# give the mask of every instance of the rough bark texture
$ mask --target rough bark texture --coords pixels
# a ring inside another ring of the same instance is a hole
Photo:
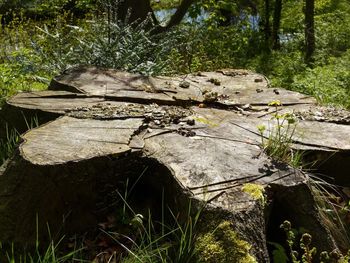
[[[265,44],[265,48],[269,50],[270,48],[271,29],[270,22],[270,0],[264,0],[264,30]]]
[[[150,0],[124,0],[122,1],[117,1],[112,7],[108,14],[112,13],[111,14],[114,20],[118,20],[127,23],[133,23],[136,25],[146,20],[150,15],[154,23],[152,32],[153,34],[164,32],[177,25],[181,22],[190,7],[196,0],[182,0],[177,8],[175,13],[171,17],[168,23],[164,26],[160,25],[155,16],[152,8]]]
[[[172,27],[179,24],[182,20],[183,18],[186,14],[189,8],[196,0],[182,0],[174,15],[173,15],[165,28],[165,30],[169,30]]]
[[[313,62],[313,56],[315,49],[315,39],[314,18],[314,12],[315,4],[314,0],[305,0],[305,62],[309,64]]]
[[[114,8],[117,16],[117,19],[123,21],[123,22],[132,23],[136,21],[141,22],[145,20],[153,11],[151,7],[150,0],[125,0],[121,1],[119,0],[114,2],[116,2],[116,3]]]
[[[279,33],[281,20],[282,2],[282,0],[275,0],[274,15],[273,20],[273,24],[272,41],[272,45],[273,49],[278,49],[280,48],[280,44]]]
[[[281,112],[296,112],[300,119],[293,141],[294,148],[314,152],[335,155],[349,160],[350,142],[348,136],[350,128],[346,111],[343,118],[332,119],[324,108],[316,106],[314,98],[286,90],[270,88],[264,76],[245,70],[225,70],[174,77],[147,77],[113,70],[81,67],[72,69],[53,79],[48,91],[21,93],[7,101],[5,117],[12,121],[12,127],[22,127],[22,119],[13,120],[9,116],[21,116],[21,110],[29,115],[37,114],[38,118],[51,121],[22,135],[23,141],[14,157],[0,168],[0,240],[22,242],[35,239],[35,221],[38,216],[40,233],[44,236],[46,221],[53,232],[72,233],[85,230],[97,223],[99,219],[95,212],[109,191],[122,190],[121,183],[128,178],[134,183],[146,169],[131,201],[135,208],[135,212],[145,214],[148,208],[157,213],[164,192],[166,203],[181,215],[190,200],[209,204],[203,214],[204,225],[210,221],[229,220],[242,238],[252,244],[251,252],[259,262],[268,262],[267,239],[274,240],[274,235],[281,220],[290,219],[296,227],[308,227],[315,244],[321,252],[337,246],[317,209],[308,174],[272,160],[262,150],[257,125],[270,123],[276,108],[267,106],[270,101],[278,99],[284,103]],[[266,191],[265,202],[241,189],[247,183],[262,185]],[[338,163],[341,176],[334,174],[335,180],[344,180],[345,172]],[[322,114],[322,123],[317,120]]]

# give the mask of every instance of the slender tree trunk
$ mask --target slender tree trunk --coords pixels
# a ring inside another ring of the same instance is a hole
[[[305,62],[310,65],[313,61],[313,56],[315,49],[315,39],[314,18],[314,1],[316,0],[305,0]]]
[[[182,0],[181,3],[177,9],[175,13],[170,19],[169,23],[164,27],[163,26],[163,31],[164,31],[168,30],[174,26],[178,25],[182,20],[186,14],[189,8],[196,0]]]
[[[163,32],[168,30],[174,26],[180,23],[187,12],[189,8],[196,0],[182,0],[174,15],[170,19],[170,20],[166,26],[160,26],[155,16],[149,0],[111,0],[114,1],[118,17],[117,19],[126,23],[132,23],[136,22],[136,24],[145,20],[149,15],[152,17],[153,21],[156,26],[153,32],[158,33]]]
[[[279,34],[281,18],[282,2],[282,0],[275,0],[274,14],[273,21],[272,43],[273,49],[278,50],[276,49],[280,49],[280,41]]]
[[[266,50],[268,50],[270,49],[270,45],[269,45],[271,34],[270,17],[270,0],[265,0],[264,3],[265,3],[264,18],[265,19],[264,24],[264,32],[265,46]]]

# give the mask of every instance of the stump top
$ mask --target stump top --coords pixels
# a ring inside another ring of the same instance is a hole
[[[113,120],[105,121],[101,121],[90,119],[78,119],[65,116],[44,125],[37,129],[34,129],[22,136],[25,142],[20,147],[23,157],[34,164],[41,165],[56,165],[74,161],[75,162],[101,156],[105,156],[112,155],[116,157],[124,154],[131,150],[128,145],[132,135],[141,126],[142,119]]]

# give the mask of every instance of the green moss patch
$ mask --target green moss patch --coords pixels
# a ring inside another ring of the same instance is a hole
[[[264,193],[264,188],[262,185],[250,183],[246,183],[248,184],[244,184],[242,188],[242,191],[249,194],[250,195],[256,200],[261,200],[264,204],[265,200]]]
[[[240,239],[235,231],[233,231],[230,222],[226,221],[222,221],[214,231],[200,235],[197,240],[195,246],[196,253],[198,258],[198,262],[213,263],[230,263],[234,262],[241,263],[252,263],[257,262],[255,258],[249,254],[251,247],[249,243],[245,241]]]

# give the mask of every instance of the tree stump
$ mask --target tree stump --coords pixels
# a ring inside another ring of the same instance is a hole
[[[53,79],[47,91],[21,93],[8,100],[1,113],[2,123],[0,138],[4,138],[4,122],[22,132],[26,131],[25,121],[35,116],[42,125],[23,134],[23,141],[15,155],[0,168],[0,240],[24,243],[35,239],[37,220],[41,232],[47,231],[44,226],[48,223],[52,232],[73,233],[86,230],[99,222],[97,211],[101,202],[108,202],[109,194],[115,189],[123,189],[119,182],[137,182],[132,199],[136,212],[145,213],[149,209],[156,214],[160,209],[162,197],[171,208],[183,212],[190,201],[208,204],[203,213],[203,219],[218,222],[228,219],[241,238],[252,245],[251,254],[260,262],[269,262],[267,241],[280,236],[279,224],[285,219],[291,220],[296,227],[306,227],[319,251],[328,250],[342,245],[336,243],[317,206],[310,184],[310,173],[304,172],[274,160],[265,154],[261,147],[261,136],[256,128],[262,124],[268,126],[275,111],[275,107],[267,106],[272,100],[282,101],[281,112],[294,112],[300,119],[293,137],[293,147],[307,152],[310,160],[323,158],[324,162],[318,165],[317,170],[333,177],[338,184],[348,185],[350,139],[349,112],[341,111],[336,115],[330,113],[337,110],[318,106],[312,97],[286,90],[270,88],[265,77],[246,70],[225,70],[174,77],[149,77],[112,70],[89,67],[76,67]],[[262,199],[243,189],[247,183],[264,186],[266,196]]]

